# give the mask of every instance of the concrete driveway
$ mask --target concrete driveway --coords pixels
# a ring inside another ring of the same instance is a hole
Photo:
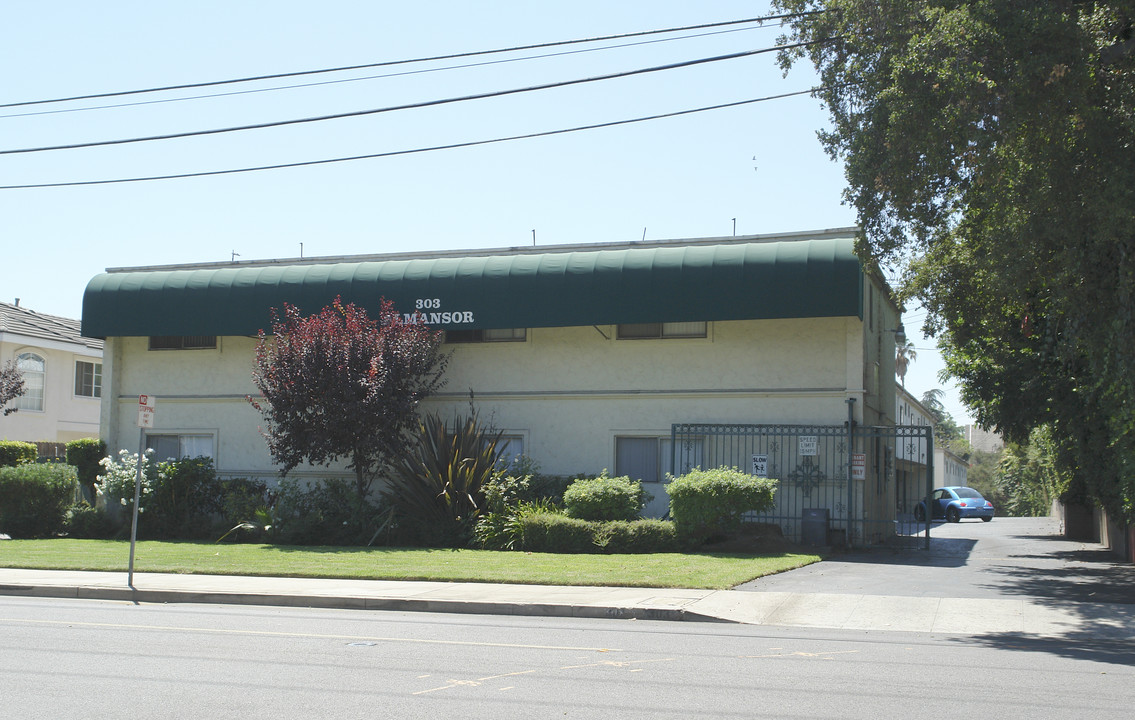
[[[1121,563],[1098,545],[1063,539],[1058,521],[1048,518],[996,518],[989,524],[974,519],[955,524],[935,523],[931,530],[931,550],[909,548],[888,547],[837,555],[824,562],[774,576],[754,580],[735,589],[741,591],[998,599],[1027,599],[1033,602],[1135,604],[1135,565]]]

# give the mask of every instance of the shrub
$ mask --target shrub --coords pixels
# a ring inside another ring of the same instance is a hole
[[[342,479],[325,479],[310,485],[291,479],[282,479],[264,524],[270,538],[279,544],[310,545],[364,545],[369,543],[379,531],[384,513],[382,508],[358,497],[354,481]]]
[[[92,539],[108,539],[115,535],[119,527],[106,513],[95,508],[84,502],[73,506],[67,510],[64,521],[64,530],[68,536],[73,538]]]
[[[66,511],[73,504],[78,489],[75,468],[64,464],[24,464],[12,467],[0,467],[0,531],[14,537],[23,538],[46,537],[63,531]]]
[[[153,464],[148,453],[141,458],[142,478],[140,492],[138,536],[150,539],[198,539],[213,536],[221,505],[221,486],[216,476],[211,459],[206,457],[186,458]],[[130,525],[139,455],[122,449],[117,460],[107,457],[99,461],[104,471],[98,476],[96,491],[105,506],[108,516],[119,525]]]
[[[475,414],[463,419],[455,418],[453,431],[449,432],[444,421],[432,414],[419,421],[416,440],[395,463],[387,485],[382,491],[383,498],[393,509],[404,540],[427,545],[460,546],[469,544],[472,540],[477,519],[484,508],[484,486],[498,474],[498,462],[503,448],[499,443],[501,435],[480,427]]]
[[[723,467],[710,470],[696,469],[671,481],[667,488],[670,499],[670,515],[679,534],[685,538],[696,541],[716,534],[734,531],[739,528],[744,513],[752,511],[760,512],[772,508],[777,481],[773,479],[753,477],[733,468]]]
[[[221,507],[221,487],[216,475],[212,459],[207,457],[198,457],[166,461],[157,465],[156,481],[152,485],[152,489],[140,507],[146,511],[145,528],[139,521],[139,534],[149,538],[174,539],[195,539],[212,536],[215,523]]]
[[[604,553],[642,553],[675,552],[682,548],[673,522],[655,519],[641,519],[629,522],[621,521],[612,521],[603,523],[597,527],[594,542]]]
[[[608,477],[605,470],[599,477],[592,479],[577,479],[564,491],[563,500],[565,512],[569,517],[586,520],[600,521],[615,520],[632,520],[637,518],[644,504],[645,493],[639,481],[631,481],[629,477]]]
[[[10,467],[28,463],[35,463],[38,456],[37,446],[33,443],[14,441],[0,441],[0,467]]]
[[[588,521],[569,517],[558,511],[528,505],[527,512],[523,509],[516,517],[520,549],[532,552],[567,553],[646,553],[678,551],[682,546],[672,522],[659,520],[611,521]]]
[[[263,480],[243,478],[229,478],[219,480],[221,498],[220,502],[221,506],[220,511],[226,525],[230,526],[242,522],[254,520],[259,512],[266,510],[270,502],[267,484]]]
[[[65,453],[66,463],[76,467],[78,479],[81,485],[89,494],[93,502],[94,496],[94,490],[101,468],[100,462],[106,455],[106,443],[98,438],[84,438],[66,443]]]
[[[119,524],[129,524],[132,513],[139,455],[124,449],[119,451],[118,458],[104,457],[99,464],[103,468],[96,481],[96,507],[104,506],[108,516]],[[157,467],[150,459],[151,451],[141,457],[142,475],[140,491],[140,512],[144,510],[152,487],[156,481]]]
[[[516,521],[518,511],[522,503],[530,502],[529,489],[531,476],[516,477],[497,474],[482,486],[484,497],[482,511],[479,515],[473,533],[477,545],[484,549],[503,550],[517,549],[520,538]]]
[[[521,549],[533,552],[580,553],[596,552],[598,549],[594,542],[594,523],[584,520],[568,517],[558,511],[524,513],[517,518],[521,526]]]

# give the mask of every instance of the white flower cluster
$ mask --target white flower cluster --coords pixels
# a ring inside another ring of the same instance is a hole
[[[99,461],[104,471],[97,477],[96,486],[103,500],[109,505],[119,505],[124,507],[132,505],[139,458],[138,454],[125,450],[119,450],[118,459],[107,457]],[[151,493],[152,462],[150,456],[153,451],[149,451],[141,458],[142,468],[141,494],[144,498]],[[143,499],[140,505],[144,507],[145,503]]]

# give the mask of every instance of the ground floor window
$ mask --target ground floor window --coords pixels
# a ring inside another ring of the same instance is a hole
[[[211,433],[178,433],[146,434],[146,446],[154,451],[153,457],[155,461],[161,462],[171,459],[204,457],[215,458],[215,436]]]
[[[634,480],[640,480],[646,482],[659,482],[662,478],[661,471],[662,467],[661,456],[661,438],[655,437],[616,437],[616,451],[615,474],[619,476],[627,476]]]
[[[674,473],[674,460],[672,450],[672,439],[667,436],[646,437],[642,436],[616,436],[616,451],[615,474],[646,482],[666,482],[667,476],[673,474],[680,475],[702,465],[701,442],[688,441],[677,459],[679,467],[678,472]]]
[[[497,445],[497,449],[501,451],[499,465],[503,467],[512,467],[525,452],[524,436],[519,435],[512,435],[506,434],[502,435]]]

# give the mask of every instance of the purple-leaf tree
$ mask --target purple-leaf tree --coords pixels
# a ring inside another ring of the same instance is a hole
[[[0,408],[16,398],[24,394],[25,390],[24,380],[14,360],[0,368]],[[17,408],[13,407],[2,410],[5,416],[17,411]]]
[[[365,499],[375,478],[406,441],[406,433],[414,424],[419,403],[445,384],[442,377],[449,357],[441,349],[441,332],[403,318],[388,300],[382,300],[378,319],[371,319],[365,310],[336,298],[332,305],[311,316],[303,316],[298,308],[285,303],[282,316],[273,308],[271,334],[260,331],[253,377],[262,397],[248,400],[261,413],[265,424],[261,429],[272,455],[284,474],[304,462],[323,466],[343,459],[354,472],[359,499]]]

